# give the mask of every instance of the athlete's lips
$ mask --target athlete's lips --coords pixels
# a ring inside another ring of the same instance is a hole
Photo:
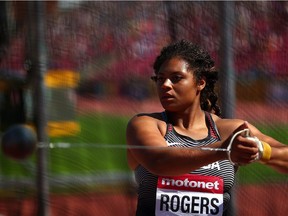
[[[162,96],[161,94],[161,98],[160,96],[161,100],[165,100],[169,99],[174,98],[173,95],[169,94],[163,94]]]

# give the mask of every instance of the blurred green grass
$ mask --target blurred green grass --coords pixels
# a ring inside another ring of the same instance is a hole
[[[67,137],[51,138],[51,143],[57,143],[62,142],[71,143],[71,148],[63,148],[65,149],[58,148],[50,150],[51,160],[51,172],[56,174],[61,173],[68,173],[72,172],[83,173],[90,173],[102,171],[129,171],[126,161],[126,151],[123,147],[126,142],[125,134],[127,125],[129,118],[121,116],[116,116],[104,114],[87,114],[79,117],[78,121],[81,126],[81,132],[79,135],[72,137]]]

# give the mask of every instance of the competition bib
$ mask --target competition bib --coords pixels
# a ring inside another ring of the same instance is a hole
[[[223,214],[223,179],[219,177],[211,176],[204,176],[189,174],[184,174],[186,175],[167,177],[158,177],[157,189],[156,196],[156,206],[155,213],[157,216],[184,215],[202,216],[207,215],[219,216]]]

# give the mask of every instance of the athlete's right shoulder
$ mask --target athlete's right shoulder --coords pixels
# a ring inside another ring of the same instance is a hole
[[[129,122],[140,121],[156,121],[163,120],[163,117],[161,112],[156,112],[152,113],[140,113],[135,115],[131,118]]]
[[[156,129],[159,131],[160,130],[161,132],[165,131],[166,125],[166,123],[163,116],[161,112],[157,112],[153,113],[143,113],[137,114],[131,118],[129,122],[128,121],[127,130],[130,131],[134,131],[139,129],[142,130],[150,130],[152,131]]]

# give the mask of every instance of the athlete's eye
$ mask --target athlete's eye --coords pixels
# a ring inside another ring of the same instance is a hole
[[[170,79],[173,84],[174,84],[180,81],[183,77],[179,75],[175,75],[170,78]]]
[[[183,76],[179,75],[173,75],[167,78],[163,76],[159,75],[155,75],[157,76],[152,76],[151,79],[158,84],[163,84],[165,81],[167,79],[171,81],[171,83],[175,84],[182,80],[183,78]]]

